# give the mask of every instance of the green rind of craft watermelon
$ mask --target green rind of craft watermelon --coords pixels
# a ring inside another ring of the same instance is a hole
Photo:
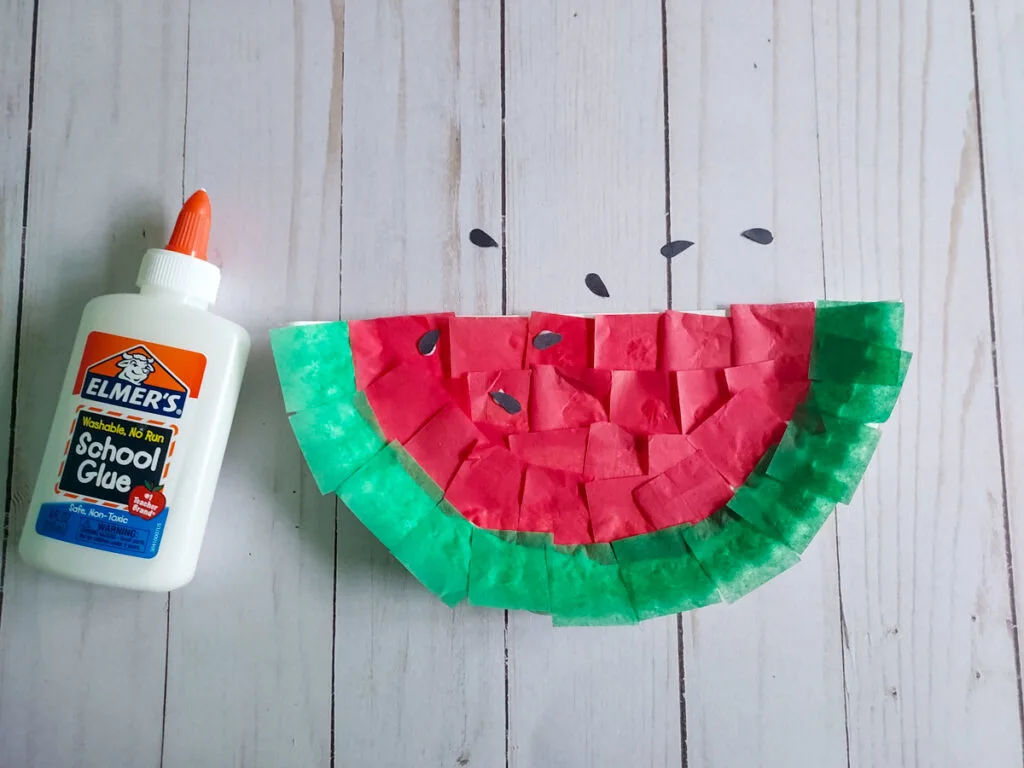
[[[794,564],[839,502],[849,502],[878,443],[878,430],[871,425],[888,419],[909,367],[910,353],[901,351],[903,304],[888,302],[868,303],[818,302],[811,365],[811,388],[782,437],[725,507],[703,521],[598,545],[556,548],[549,535],[477,529],[443,499],[441,490],[397,443],[385,443],[365,398],[356,390],[346,322],[286,327],[271,331],[271,342],[294,432],[321,492],[334,492],[414,576],[450,606],[467,598],[476,605],[551,613],[557,625],[624,624],[739,598]]]

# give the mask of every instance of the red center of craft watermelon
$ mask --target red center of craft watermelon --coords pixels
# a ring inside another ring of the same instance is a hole
[[[523,317],[459,317],[449,314],[407,316],[350,322],[350,339],[358,389],[364,391],[386,439],[399,441],[466,519],[483,528],[552,534],[557,545],[612,541],[706,518],[722,506],[776,440],[809,388],[808,371],[814,327],[814,304],[736,306],[730,316],[669,312],[588,318],[541,313]]]

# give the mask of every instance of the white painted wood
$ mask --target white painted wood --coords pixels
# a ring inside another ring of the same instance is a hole
[[[344,318],[445,309],[473,313],[500,313],[501,277],[500,252],[471,246],[467,233],[476,226],[500,237],[500,34],[498,2],[405,2],[348,4],[345,15],[341,299]],[[336,649],[336,757],[338,766],[504,766],[503,613],[461,606],[452,612],[420,586],[344,508],[339,514]]]
[[[766,0],[742,4],[669,0],[668,9],[669,110],[673,238],[692,240],[696,244],[673,261],[673,302],[678,307],[820,299],[822,283],[815,102],[810,2],[773,3]],[[828,523],[804,555],[799,565],[732,606],[720,605],[683,615],[688,758],[692,766],[847,766],[842,659],[834,522]],[[754,226],[772,230],[775,241],[766,247],[743,239],[739,233]]]
[[[506,73],[507,201],[509,312],[540,310],[587,313],[660,309],[667,305],[666,265],[658,250],[664,239],[664,175],[660,6],[656,0],[626,4],[608,1],[576,4],[551,1],[506,4]],[[677,628],[674,616],[630,628],[553,628],[548,617],[513,612],[508,618],[510,762],[512,766],[679,766],[681,753]],[[612,297],[601,300],[583,285],[587,272],[599,272]]]
[[[26,150],[28,138],[31,70],[31,38],[33,6],[26,0],[4,0],[0,8],[0,74],[0,104],[8,105],[0,114],[0,338],[6,340],[0,347],[0,446],[0,487],[6,489],[8,472],[12,393],[15,371],[15,344],[22,244],[22,229],[25,194]],[[5,541],[4,523],[0,521],[0,575],[8,546]],[[0,625],[3,620],[2,576],[0,576]],[[6,507],[0,511],[0,520],[6,520]]]
[[[895,419],[889,424],[856,502],[839,517],[839,546],[847,647],[846,671],[851,765],[1008,766],[1022,763],[1011,608],[1007,585],[982,214],[969,4],[914,1],[849,3],[821,0],[814,11],[827,287],[830,297],[901,296],[907,303],[906,346],[916,354]]]
[[[13,551],[35,478],[80,313],[87,300],[102,293],[131,289],[144,248],[161,244],[180,195],[186,40],[185,5],[169,1],[142,5],[102,1],[85,4],[40,3],[38,29],[20,370],[14,467],[10,557],[6,569],[3,622],[0,628],[0,766],[105,766],[156,765],[159,759],[163,696],[167,596],[89,587],[36,572],[23,565]]]
[[[1020,213],[1024,208],[1024,115],[1024,54],[1019,43],[1024,37],[1024,14],[1019,3],[997,0],[977,7],[975,13],[981,130],[984,152],[991,265],[990,279],[994,301],[1005,478],[1009,519],[1013,545],[1016,609],[1018,618],[1024,608],[1024,582],[1020,579],[1024,569],[1024,481],[1018,468],[1024,465],[1024,404],[1019,396],[1018,382],[1024,377],[1024,347],[1021,343],[1024,314],[1021,298],[1024,294],[1024,275],[1021,270],[1024,239],[1019,223]]]
[[[171,595],[164,767],[235,766],[328,765],[331,745],[335,501],[317,493],[287,424],[267,340],[267,329],[300,318],[334,319],[338,312],[339,210],[340,198],[342,9],[326,3],[304,2],[253,9],[250,3],[192,0],[190,10],[188,111],[185,138],[185,195],[200,185],[209,188],[213,206],[212,256],[224,271],[217,311],[251,331],[253,347],[195,583]]]

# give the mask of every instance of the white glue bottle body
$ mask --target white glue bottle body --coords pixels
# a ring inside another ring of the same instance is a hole
[[[202,189],[185,203],[167,249],[150,249],[144,256],[137,283],[141,292],[97,297],[85,307],[18,549],[26,562],[57,574],[98,584],[165,592],[187,584],[194,574],[250,346],[246,330],[209,312],[219,288],[220,269],[204,260],[210,222],[210,201]]]

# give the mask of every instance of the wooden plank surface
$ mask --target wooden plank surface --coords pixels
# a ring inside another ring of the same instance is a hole
[[[498,236],[501,226],[500,24],[498,2],[407,2],[387,4],[349,3],[345,12],[344,147],[341,311],[346,318],[444,309],[492,315],[501,311],[501,262],[498,250],[480,250],[468,242],[468,231],[477,226]],[[337,765],[504,766],[505,733],[503,613],[462,606],[452,612],[420,586],[344,508],[339,516],[335,672]]]
[[[9,471],[12,397],[17,361],[15,344],[20,288],[26,177],[32,89],[33,5],[25,0],[5,0],[0,7],[0,16],[5,22],[0,30],[0,103],[8,106],[0,114],[0,338],[8,341],[0,347],[0,445],[0,482],[6,496]],[[0,626],[3,620],[3,576],[8,547],[6,533],[8,501],[0,512]]]
[[[171,595],[163,766],[234,765],[325,765],[331,754],[335,503],[319,494],[304,465],[285,417],[267,340],[267,329],[298,319],[337,317],[341,138],[341,8],[325,3],[266,4],[256,13],[250,3],[196,0],[190,4],[188,104],[185,132],[185,196],[198,186],[209,187],[215,212],[210,258],[222,267],[222,286],[216,312],[245,326],[253,336],[253,346],[195,584]]]
[[[736,4],[671,0],[668,4],[668,84],[672,237],[696,242],[673,262],[673,303],[678,308],[719,306],[734,302],[804,301],[819,298],[823,288],[814,82],[803,74],[814,70],[811,2]],[[688,754],[691,765],[728,766],[847,766],[835,530],[830,520],[797,566],[734,605],[716,606],[682,615]],[[753,226],[771,230],[774,243],[762,246],[739,236]]]
[[[816,7],[815,33],[827,289],[830,297],[901,296],[908,302],[905,345],[916,353],[896,415],[887,428],[856,502],[838,517],[844,626],[851,765],[1019,765],[1022,759],[1013,622],[1007,580],[987,286],[969,5],[913,1],[897,5],[880,1],[867,3],[819,2]]]
[[[1008,557],[1020,555],[1024,413],[1013,384],[1024,372],[1020,215],[1024,174],[1024,14],[1015,0],[969,3],[809,0],[736,6],[704,0],[485,2],[299,2],[288,6],[231,2],[71,5],[39,0],[33,83],[33,2],[0,0],[0,339],[0,428],[10,420],[18,289],[23,303],[9,536],[0,554],[0,766],[259,765],[575,766],[1021,765],[1020,647]],[[266,345],[266,329],[290,320],[451,309],[467,313],[640,310],[815,297],[900,297],[907,301],[907,346],[917,354],[903,396],[857,499],[826,527],[798,567],[741,602],[621,630],[554,630],[543,617],[461,607],[453,613],[425,592],[344,509],[317,494],[286,427]],[[143,249],[163,242],[182,194],[207,184],[214,202],[213,258],[226,270],[218,309],[253,332],[253,353],[196,583],[168,597],[85,587],[28,570],[14,552],[78,316],[89,297],[131,287]],[[667,269],[658,251],[666,236],[697,241]],[[583,286],[585,272],[600,272],[613,296],[600,300]],[[738,236],[754,225],[772,229],[776,242],[760,247]],[[506,246],[479,250],[466,237],[477,226]],[[27,200],[24,285],[19,285],[23,206]],[[30,166],[26,175],[30,83],[34,92]]]
[[[1024,319],[1024,269],[1024,235],[1017,221],[1024,206],[1024,116],[1024,51],[1019,44],[1024,37],[1024,10],[1013,0],[995,0],[976,6],[975,18],[979,114],[984,154],[989,270],[989,290],[994,303],[994,326],[998,367],[998,408],[1001,416],[1002,462],[1005,502],[1003,513],[1008,522],[1013,552],[1016,618],[1023,611],[1021,573],[1024,560],[1024,479],[1018,469],[1024,462],[1024,408],[1017,383],[1024,377],[1024,346],[1020,342]],[[1021,671],[1019,664],[1016,670],[1019,688]],[[1020,659],[1020,642],[1016,649]]]
[[[143,251],[162,244],[181,193],[182,131],[185,101],[186,7],[178,3],[126,4],[102,1],[83,5],[39,4],[25,272],[9,553],[13,556],[81,311],[90,298],[108,292],[131,290]],[[11,557],[5,570],[3,623],[0,627],[0,766],[92,766],[155,765],[159,761],[163,702],[167,596],[96,588],[42,574]]]
[[[664,175],[660,4],[654,0],[627,5],[609,0],[582,5],[564,2],[510,3],[506,6],[506,93],[508,274],[509,312],[521,314],[534,310],[587,313],[654,310],[666,307],[666,269],[659,249],[664,237]],[[681,754],[676,622],[673,616],[644,623],[641,627],[552,629],[550,618],[521,613],[509,614],[509,757],[511,766],[679,766]],[[583,285],[587,272],[599,273],[612,296],[602,300]]]

